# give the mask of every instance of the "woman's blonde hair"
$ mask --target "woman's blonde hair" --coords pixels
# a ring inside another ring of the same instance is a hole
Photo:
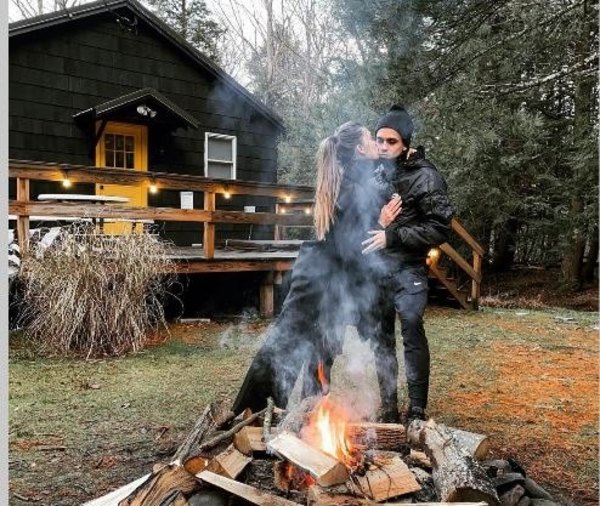
[[[355,122],[347,122],[337,128],[333,135],[326,138],[320,143],[316,156],[317,174],[317,181],[315,199],[314,222],[317,239],[323,240],[335,220],[335,204],[339,194],[344,168],[351,162],[354,157],[356,147],[362,143],[365,127]]]

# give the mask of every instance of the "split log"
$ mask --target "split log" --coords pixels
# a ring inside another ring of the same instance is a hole
[[[474,458],[456,444],[451,432],[444,427],[436,424],[432,419],[427,422],[416,420],[408,426],[407,438],[410,443],[422,447],[432,463],[433,471],[432,475],[436,489],[442,501],[457,502],[483,501],[492,506],[499,506],[499,498],[493,485],[482,466],[477,463]]]
[[[189,458],[184,462],[184,467],[188,473],[194,475],[206,468],[212,459],[210,457],[202,455],[196,455]]]
[[[377,503],[369,499],[360,497],[350,494],[332,493],[316,485],[310,487],[307,498],[307,506],[375,506]]]
[[[273,483],[279,490],[287,494],[293,491],[302,492],[306,492],[311,486],[315,484],[315,481],[309,473],[289,462],[285,460],[281,461],[276,461],[273,465]]]
[[[81,506],[113,506],[123,499],[127,497],[136,489],[148,479],[152,475],[148,474],[127,484],[105,495],[85,503]]]
[[[182,493],[178,491],[174,491],[174,492],[161,501],[160,506],[189,506],[188,501]]]
[[[384,423],[366,423],[352,423],[347,425],[347,434],[350,441],[354,446],[363,447],[381,450],[388,450],[397,451],[402,445],[406,443],[406,431],[404,426],[400,424]]]
[[[206,436],[209,432],[217,428],[225,423],[233,417],[233,413],[221,403],[212,403],[206,407],[200,418],[196,422],[192,430],[174,454],[173,458],[173,462],[181,463],[191,456],[199,453],[197,448],[200,443]]]
[[[378,502],[394,497],[420,491],[421,487],[412,472],[398,455],[384,457],[378,456],[375,459],[376,464],[372,465],[370,469],[362,476],[354,475],[347,484],[350,489]]]
[[[319,485],[324,486],[334,485],[345,482],[348,477],[348,472],[346,466],[333,457],[311,446],[291,433],[284,432],[280,434],[267,443],[267,449],[288,460],[302,469],[306,471],[316,480]]]
[[[244,427],[249,425],[256,421],[259,417],[263,415],[266,410],[266,408],[246,418],[242,421],[238,423],[230,429],[199,445],[198,449],[200,452],[208,450],[213,448],[219,444],[231,438],[240,430]]]
[[[250,427],[248,426],[241,429],[234,437],[234,445],[239,451],[246,455],[250,455],[254,452],[266,452],[266,444],[263,438],[263,428],[259,427]]]
[[[293,502],[275,495],[264,492],[256,488],[228,478],[219,475],[208,471],[203,471],[196,476],[202,483],[208,483],[212,485],[244,499],[249,502],[258,506],[299,506],[298,503]]]
[[[425,453],[417,450],[411,449],[408,458],[409,462],[417,466],[420,466],[427,469],[431,469],[432,467],[431,462]]]
[[[229,447],[211,460],[206,469],[220,475],[233,479],[237,477],[252,460],[252,457],[246,456],[235,448],[232,443]]]
[[[165,466],[157,472],[152,474],[146,481],[139,486],[127,497],[118,503],[119,506],[148,506],[160,504],[175,492],[179,492],[187,494],[199,489],[199,484],[193,475],[187,472],[184,467],[174,463]]]

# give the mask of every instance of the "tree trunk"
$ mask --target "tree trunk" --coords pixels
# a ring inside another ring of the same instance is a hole
[[[582,264],[585,247],[585,237],[582,229],[584,205],[584,192],[590,189],[581,187],[582,175],[575,168],[572,179],[574,187],[571,200],[570,217],[570,228],[568,232],[565,252],[563,257],[561,273],[561,283],[564,289],[580,288],[582,279]],[[588,76],[576,74],[574,78],[574,106],[575,110],[574,123],[574,141],[593,135],[592,100],[594,85],[595,81]],[[582,62],[589,57],[591,44],[597,29],[597,21],[593,14],[593,9],[588,1],[583,1],[579,28],[579,37],[577,43],[577,63]]]
[[[594,273],[596,265],[598,261],[599,247],[599,239],[598,232],[599,234],[598,226],[595,226],[589,239],[589,249],[586,262],[584,265],[582,273],[582,280],[585,282],[594,282]]]
[[[516,249],[516,238],[519,225],[518,221],[512,218],[495,229],[493,246],[492,265],[493,270],[497,272],[504,272],[509,270],[512,266],[514,261]]]

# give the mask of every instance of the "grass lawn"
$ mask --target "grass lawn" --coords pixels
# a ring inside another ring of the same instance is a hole
[[[234,396],[268,321],[172,324],[169,339],[159,339],[145,351],[125,358],[90,361],[33,357],[15,336],[11,336],[9,364],[10,476],[11,505],[25,504],[72,505],[97,497],[150,471],[154,463],[167,461],[208,402]],[[493,457],[515,457],[536,481],[559,497],[564,504],[598,504],[598,321],[596,313],[559,310],[538,311],[488,308],[476,313],[451,309],[429,308],[425,319],[433,359],[429,414],[438,421],[491,436]],[[359,409],[365,409],[365,399],[376,399],[372,358],[350,328],[344,354],[334,365],[332,390],[361,399]]]

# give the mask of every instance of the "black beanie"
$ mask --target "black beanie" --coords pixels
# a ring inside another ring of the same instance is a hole
[[[393,105],[388,112],[379,119],[376,126],[376,132],[383,128],[391,128],[399,133],[407,148],[410,144],[411,139],[414,128],[413,120],[403,106],[399,105]]]

